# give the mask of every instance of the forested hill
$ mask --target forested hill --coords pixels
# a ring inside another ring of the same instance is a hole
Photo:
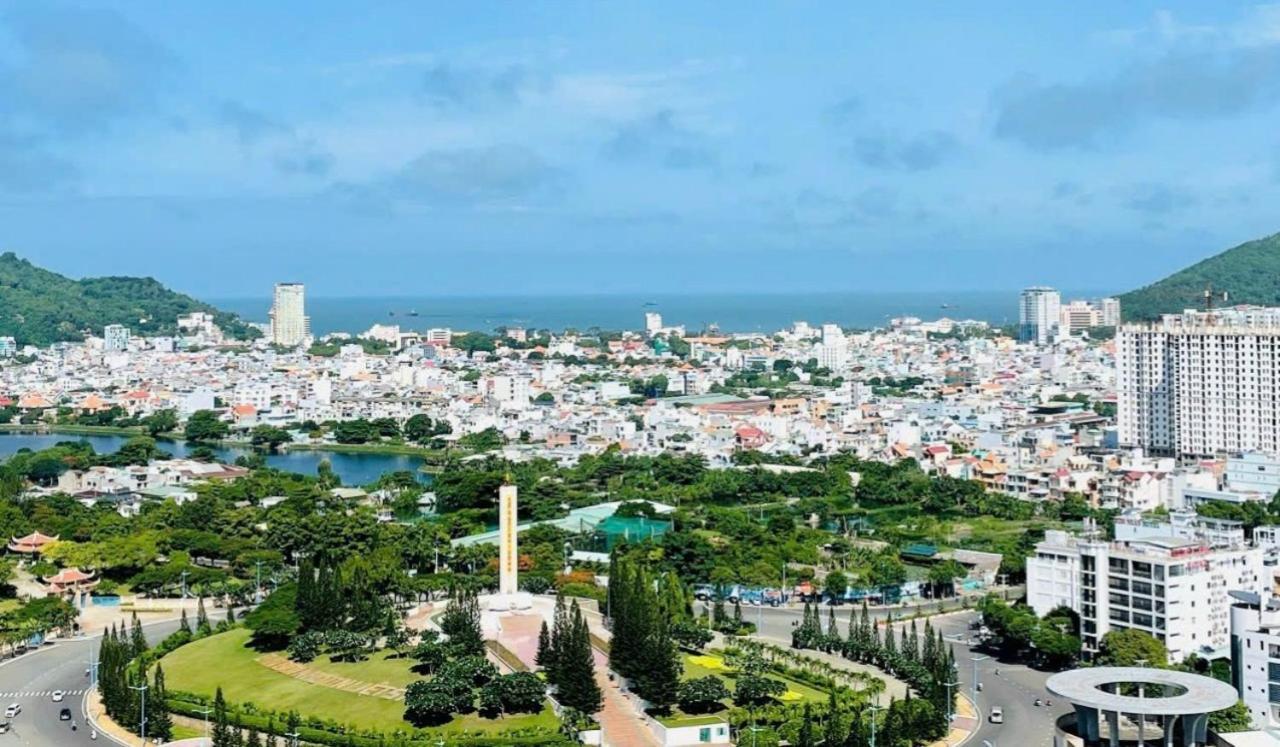
[[[74,280],[39,267],[9,252],[0,255],[0,336],[12,336],[21,344],[45,345],[55,341],[81,341],[86,333],[101,335],[104,325],[117,323],[128,326],[136,334],[154,335],[175,332],[177,316],[197,311],[207,311],[215,314],[219,325],[231,336],[254,337],[257,333],[232,314],[220,311],[191,297],[170,290],[152,278],[124,277],[105,277]]]
[[[1154,319],[1165,313],[1176,313],[1188,308],[1200,308],[1203,303],[1203,293],[1209,283],[1219,296],[1223,290],[1229,294],[1227,304],[1280,305],[1280,234],[1251,241],[1213,256],[1143,288],[1120,295],[1123,320],[1137,321]]]

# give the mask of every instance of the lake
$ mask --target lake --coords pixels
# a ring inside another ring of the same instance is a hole
[[[423,461],[417,457],[403,455],[338,453],[307,450],[265,454],[266,464],[277,469],[315,476],[319,462],[327,460],[345,485],[352,486],[365,485],[375,481],[385,473],[396,471],[411,471],[425,481],[430,479],[429,475],[417,472]],[[86,441],[99,453],[115,452],[128,438],[124,436],[10,432],[0,434],[0,460],[24,448],[34,451],[49,448],[63,441]],[[157,444],[160,448],[176,457],[185,457],[192,448],[185,442],[160,439]],[[253,453],[249,449],[213,447],[221,461],[231,463],[239,456]]]

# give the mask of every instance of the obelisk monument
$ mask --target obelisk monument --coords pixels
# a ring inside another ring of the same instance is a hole
[[[514,597],[518,590],[518,490],[508,477],[499,490],[499,594],[509,598]]]

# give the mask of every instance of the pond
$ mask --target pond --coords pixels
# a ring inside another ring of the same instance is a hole
[[[344,485],[353,486],[366,485],[375,481],[385,473],[397,471],[411,471],[423,481],[430,481],[430,475],[417,472],[423,461],[416,456],[384,454],[359,454],[304,450],[265,454],[265,462],[272,468],[315,476],[319,463],[327,460]],[[127,441],[129,437],[118,435],[80,435],[76,434],[11,432],[0,434],[0,461],[24,448],[36,451],[48,448],[65,441],[86,441],[99,453],[112,453]],[[158,447],[176,457],[185,457],[192,448],[187,442],[158,439]],[[254,453],[248,449],[219,446],[213,448],[221,461],[232,463],[238,456]]]

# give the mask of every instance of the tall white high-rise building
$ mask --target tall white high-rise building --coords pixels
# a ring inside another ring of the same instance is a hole
[[[1119,326],[1121,319],[1121,308],[1120,299],[1113,297],[1107,297],[1100,300],[1101,316],[1101,324],[1104,326],[1114,327]]]
[[[1031,341],[1041,344],[1048,342],[1060,323],[1061,298],[1058,291],[1048,287],[1037,286],[1024,289],[1020,295],[1019,312],[1019,338],[1024,341]]]
[[[17,355],[17,344],[15,338],[6,336],[7,337],[0,337],[0,357],[11,357]]]
[[[310,335],[309,317],[305,313],[305,289],[302,283],[279,283],[275,285],[273,304],[270,313],[272,342],[280,346],[294,347],[303,344]]]
[[[646,312],[644,316],[645,318],[645,329],[647,334],[651,336],[655,335],[663,329],[663,320],[661,314],[657,312]]]
[[[104,350],[111,352],[119,352],[128,350],[131,335],[131,331],[128,327],[118,324],[105,325],[103,332],[104,344]]]
[[[820,365],[833,371],[843,368],[849,358],[847,343],[843,330],[837,325],[828,323],[822,326],[822,337],[819,361]]]
[[[1250,308],[1210,311],[1190,311],[1169,315],[1154,323],[1122,325],[1115,340],[1118,402],[1118,434],[1121,445],[1142,447],[1152,453],[1191,457],[1254,451],[1280,455],[1280,308]]]

